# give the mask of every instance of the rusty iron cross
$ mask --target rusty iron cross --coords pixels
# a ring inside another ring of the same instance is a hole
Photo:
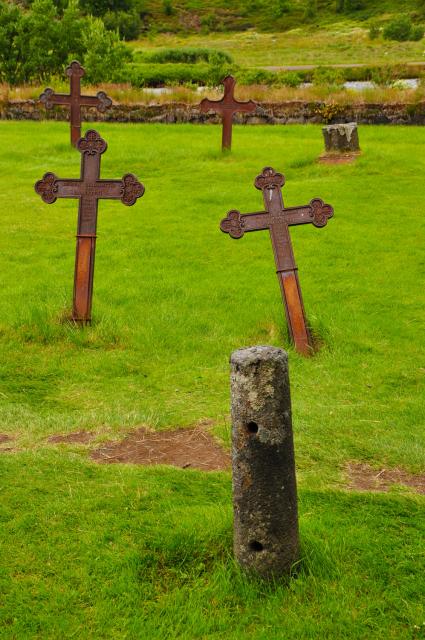
[[[322,227],[326,225],[329,218],[333,216],[333,207],[317,198],[313,199],[308,205],[285,208],[282,197],[281,189],[285,182],[284,176],[267,166],[255,180],[254,184],[256,188],[262,191],[266,211],[246,214],[242,214],[236,210],[230,211],[220,225],[222,231],[229,234],[232,238],[239,239],[247,232],[269,229],[275,260],[277,274],[283,299],[290,336],[298,352],[304,355],[309,355],[313,349],[312,339],[306,320],[296,265],[289,232],[289,226],[312,223],[315,227]]]
[[[53,204],[57,198],[79,198],[79,206],[74,282],[73,305],[72,319],[77,323],[86,324],[91,323],[91,314],[98,205],[99,199],[118,199],[124,204],[130,206],[135,204],[136,200],[144,194],[144,187],[132,173],[125,174],[121,180],[111,180],[99,179],[101,156],[107,149],[107,144],[95,130],[89,130],[86,135],[78,141],[77,148],[81,154],[81,170],[79,179],[61,179],[52,173],[46,173],[41,180],[35,184],[35,190],[47,204]]]
[[[253,101],[243,102],[238,102],[234,97],[234,91],[236,80],[230,75],[223,80],[224,90],[224,95],[219,101],[213,101],[206,98],[201,101],[200,106],[200,110],[205,113],[211,110],[220,113],[222,117],[222,151],[231,150],[232,132],[232,124],[234,112],[253,112],[258,107]]]
[[[81,79],[84,75],[85,71],[78,61],[73,61],[66,69],[66,74],[70,79],[70,94],[56,94],[53,89],[47,87],[40,97],[40,101],[44,103],[45,107],[49,110],[54,105],[70,105],[71,146],[76,146],[81,136],[81,106],[94,106],[102,113],[112,105],[112,101],[103,91],[99,91],[95,96],[89,96],[81,95]]]

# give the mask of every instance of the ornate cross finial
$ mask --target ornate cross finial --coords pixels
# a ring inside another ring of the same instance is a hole
[[[77,144],[77,148],[80,152],[88,155],[103,154],[107,148],[107,144],[105,140],[101,138],[98,132],[94,130],[89,130],[84,137],[80,138]]]
[[[74,77],[82,78],[85,74],[85,70],[82,66],[77,60],[73,60],[65,70],[66,75],[69,77],[76,76]]]
[[[282,188],[285,183],[285,179],[283,174],[277,172],[271,167],[265,167],[262,172],[262,173],[257,176],[254,183],[255,187],[260,190],[269,189]]]

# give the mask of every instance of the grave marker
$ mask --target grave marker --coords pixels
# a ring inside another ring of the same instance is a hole
[[[267,346],[257,346],[237,350],[231,355],[232,472],[234,521],[234,553],[238,561],[244,569],[255,572],[265,578],[281,578],[289,575],[293,564],[299,559],[299,543],[296,480],[287,353],[279,348]]]
[[[224,90],[224,95],[219,101],[213,101],[207,98],[203,99],[200,104],[200,110],[205,113],[210,110],[218,112],[222,117],[222,151],[231,149],[233,115],[237,112],[243,112],[247,113],[255,111],[257,105],[253,101],[243,102],[238,102],[234,97],[234,90],[236,81],[232,76],[228,76],[223,80]]]
[[[353,122],[352,123],[348,123],[328,125],[322,128],[326,153],[335,153],[339,154],[344,153],[358,154],[360,151],[357,123]]]
[[[75,147],[81,136],[81,106],[94,106],[101,112],[103,112],[112,105],[112,101],[103,91],[99,91],[95,96],[91,96],[81,95],[81,79],[84,75],[85,71],[78,61],[73,61],[66,69],[66,74],[70,79],[70,94],[56,94],[53,89],[47,88],[40,96],[40,100],[48,110],[54,105],[65,105],[70,107],[71,145]]]
[[[95,130],[89,130],[86,135],[78,141],[77,148],[81,154],[81,170],[79,179],[61,179],[52,173],[46,173],[41,180],[35,184],[35,190],[47,204],[53,204],[57,198],[79,198],[79,205],[74,283],[73,306],[72,320],[79,323],[88,324],[91,320],[91,314],[98,205],[99,199],[119,199],[124,205],[132,206],[144,192],[144,187],[132,173],[125,174],[121,180],[111,180],[99,179],[101,156],[107,149],[107,144]]]
[[[329,218],[333,216],[333,208],[318,198],[314,199],[307,205],[295,207],[285,208],[282,197],[281,189],[285,182],[285,177],[270,167],[266,167],[256,179],[254,184],[257,189],[262,190],[264,203],[266,211],[246,214],[242,214],[236,210],[231,210],[220,224],[221,230],[235,239],[239,239],[247,232],[268,229],[271,237],[278,279],[285,308],[289,332],[297,351],[304,355],[311,354],[313,346],[311,336],[307,326],[296,265],[289,232],[289,226],[312,223],[315,227],[322,227],[326,225]]]

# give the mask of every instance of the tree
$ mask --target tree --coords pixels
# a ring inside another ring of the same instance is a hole
[[[15,84],[22,80],[22,65],[24,61],[22,55],[18,42],[18,38],[21,30],[21,25],[23,14],[17,6],[1,0],[0,3],[0,81]]]
[[[23,59],[22,68],[25,82],[31,79],[42,81],[47,79],[57,72],[61,62],[61,57],[58,45],[60,41],[60,24],[57,18],[57,10],[52,0],[35,0],[30,11],[24,14],[20,21],[20,34],[15,38]]]
[[[114,31],[108,31],[105,27],[101,19],[89,16],[87,20],[87,25],[83,35],[83,43],[86,50],[84,57],[84,64],[86,71],[86,78],[88,82],[97,83],[104,81],[112,80],[115,74],[119,74],[126,61],[131,60],[131,53],[127,46],[119,40],[118,32]]]

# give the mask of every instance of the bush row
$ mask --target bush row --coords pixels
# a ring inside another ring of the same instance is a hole
[[[238,83],[244,85],[264,85],[274,87],[286,86],[295,88],[304,82],[311,82],[319,86],[326,86],[335,88],[341,86],[347,81],[371,81],[380,86],[388,86],[394,83],[398,79],[422,75],[424,69],[408,65],[388,65],[384,66],[338,69],[327,67],[319,67],[313,70],[305,70],[296,72],[288,71],[273,72],[261,69],[245,69],[232,65],[218,66],[201,63],[191,65],[180,63],[171,64],[143,63],[134,62],[126,65],[113,75],[112,80],[116,82],[129,82],[136,87],[160,87],[165,86],[188,85],[217,86],[225,76],[231,73],[236,77]]]
[[[217,65],[218,64],[232,64],[233,62],[231,55],[223,51],[209,48],[183,47],[177,48],[168,48],[150,51],[138,51],[135,55],[135,60],[143,62],[149,62],[161,64],[168,63],[183,63],[188,64],[205,63]]]

